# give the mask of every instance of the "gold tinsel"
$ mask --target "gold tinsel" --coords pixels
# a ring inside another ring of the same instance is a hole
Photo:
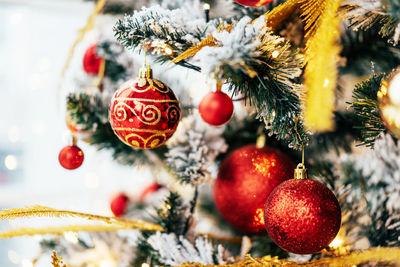
[[[63,210],[59,210],[47,207],[37,205],[30,207],[23,208],[5,209],[0,212],[0,220],[11,220],[19,218],[29,218],[46,217],[59,218],[66,217],[83,218],[92,221],[99,221],[104,222],[110,225],[117,225],[122,227],[126,229],[136,229],[156,231],[163,231],[163,228],[159,225],[154,224],[149,222],[141,221],[130,220],[122,218],[110,217],[90,214],[78,212]],[[17,230],[13,230],[17,234],[23,232],[18,232],[18,228]],[[3,233],[6,234],[7,232]]]
[[[108,0],[98,0],[96,5],[94,9],[88,18],[86,25],[78,31],[78,35],[76,39],[70,49],[69,52],[66,62],[63,68],[61,73],[61,77],[63,78],[67,69],[68,69],[70,62],[74,54],[76,46],[82,41],[84,37],[86,32],[90,30],[94,27],[95,18],[102,10],[107,1]]]
[[[357,251],[347,255],[336,257],[325,258],[306,262],[300,263],[278,258],[278,257],[265,256],[262,258],[254,258],[249,255],[247,255],[245,259],[229,265],[203,265],[199,263],[185,263],[180,266],[187,267],[193,266],[197,267],[212,266],[246,266],[250,267],[267,266],[316,266],[326,266],[335,267],[350,266],[373,262],[386,263],[392,263],[400,266],[400,248],[381,247],[377,247],[362,251]]]
[[[67,232],[111,232],[120,230],[129,229],[127,227],[120,225],[88,224],[86,225],[69,225],[52,227],[34,228],[23,228],[11,229],[4,232],[0,232],[0,239],[4,239],[22,236],[44,235],[48,234],[55,235],[61,235]]]
[[[304,73],[306,94],[304,106],[304,115],[305,125],[309,130],[316,131],[327,131],[333,129],[333,115],[335,99],[335,93],[337,74],[337,62],[339,58],[340,48],[338,43],[340,18],[338,17],[337,12],[340,5],[340,0],[332,0],[328,1],[322,0],[311,0],[305,17],[315,21],[310,27],[310,37],[306,45],[305,59],[307,64]],[[320,14],[317,19],[314,13]]]
[[[52,267],[67,267],[67,265],[63,263],[62,258],[63,257],[58,257],[56,251],[53,251],[52,257],[50,258],[52,258],[52,262],[50,263],[54,266]]]

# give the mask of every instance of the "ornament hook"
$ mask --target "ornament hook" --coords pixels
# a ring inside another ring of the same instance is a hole
[[[305,167],[305,162],[304,164],[305,158],[304,147],[304,143],[302,146],[302,162],[298,164],[294,172],[294,179],[308,179],[308,175],[307,170]]]

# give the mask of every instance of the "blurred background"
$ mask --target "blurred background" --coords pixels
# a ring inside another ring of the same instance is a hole
[[[0,122],[0,208],[22,207],[36,204],[73,210],[88,211],[101,214],[109,214],[109,198],[113,192],[121,190],[128,186],[132,187],[131,179],[136,179],[135,187],[140,187],[140,178],[144,176],[143,172],[115,163],[107,151],[96,152],[95,148],[82,142],[78,144],[85,152],[85,161],[81,167],[73,171],[64,170],[58,163],[58,154],[61,148],[67,145],[69,136],[65,122],[65,96],[68,92],[59,88],[61,70],[67,58],[69,49],[76,38],[78,30],[83,27],[94,6],[93,2],[71,0],[0,0]],[[15,266],[32,267],[31,259],[38,255],[39,247],[38,241],[31,237],[0,239],[0,267]],[[129,188],[130,193],[137,188]]]

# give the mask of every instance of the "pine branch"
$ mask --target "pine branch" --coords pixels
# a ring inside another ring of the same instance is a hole
[[[182,234],[184,237],[188,231],[190,227],[191,222],[192,223],[194,211],[196,207],[198,198],[198,188],[196,185],[193,197],[191,201],[190,202],[189,216],[188,217],[186,220],[186,221]]]
[[[384,0],[380,1],[372,0],[365,0],[361,2],[357,0],[344,0],[342,3],[341,13],[350,21],[350,25],[354,30],[363,29],[368,29],[377,24],[380,28],[379,34],[383,37],[390,37],[396,46],[399,40],[400,20],[399,13],[397,12],[398,8],[398,4],[397,0]]]
[[[218,21],[212,21],[205,23],[203,18],[195,18],[189,21],[187,17],[187,10],[180,9],[174,10],[165,10],[156,5],[150,8],[145,8],[141,11],[135,11],[132,16],[126,15],[124,20],[118,20],[113,29],[119,42],[129,49],[133,49],[138,48],[139,50],[146,49],[154,54],[158,54],[157,62],[165,62],[172,59],[175,55],[181,53],[198,42],[207,35],[209,31],[216,29]],[[201,69],[187,62],[183,62],[179,65],[198,71]]]
[[[382,79],[387,75],[383,74],[376,74],[367,80],[358,84],[354,90],[353,95],[353,102],[350,104],[355,113],[357,118],[361,125],[357,127],[361,132],[361,145],[365,145],[369,147],[373,146],[374,142],[382,132],[386,132],[386,129],[382,121],[379,113],[379,109],[377,99],[377,93],[379,89]]]
[[[178,194],[174,192],[170,192],[169,196],[166,199],[163,203],[161,207],[156,209],[157,217],[154,218],[155,223],[160,225],[167,233],[171,233],[171,232],[175,233],[180,234],[182,233],[185,226],[186,221],[187,217],[186,216],[187,208],[185,207],[181,198]]]
[[[346,29],[341,36],[341,42],[342,50],[341,55],[345,60],[345,65],[340,68],[340,73],[345,74],[351,73],[359,76],[370,75],[373,71],[377,73],[384,72],[389,72],[400,64],[400,54],[399,45],[394,46],[388,43],[387,38],[381,38],[379,35],[379,25],[375,25],[370,28],[365,30],[355,31],[351,29]]]

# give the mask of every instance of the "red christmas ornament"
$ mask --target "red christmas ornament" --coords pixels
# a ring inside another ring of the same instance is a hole
[[[257,7],[265,5],[272,2],[274,0],[233,0],[236,2],[242,5],[246,6]]]
[[[121,193],[117,195],[111,200],[110,207],[110,208],[115,217],[121,217],[124,213],[128,205],[129,201],[129,197],[124,194],[125,193]]]
[[[226,94],[220,91],[220,84],[218,84],[217,87],[218,88],[216,92],[211,92],[206,95],[201,101],[199,105],[199,112],[203,120],[209,124],[215,126],[220,126],[230,121],[232,117],[234,109],[233,102],[231,98]]]
[[[101,58],[96,54],[97,44],[93,44],[95,45],[90,46],[86,51],[83,58],[83,67],[85,72],[89,74],[98,74],[100,69],[101,61],[102,63],[102,58]]]
[[[282,183],[273,190],[266,203],[264,215],[265,223],[268,233],[274,242],[283,249],[296,254],[309,254],[316,253],[328,246],[338,233],[341,223],[341,212],[339,204],[335,196],[326,186],[319,182],[308,179],[292,179]]]
[[[60,151],[59,156],[59,161],[62,167],[63,167],[70,170],[75,169],[81,166],[84,159],[84,155],[82,150],[79,147],[75,146],[66,146]]]
[[[219,168],[219,173],[214,185],[214,199],[217,207],[221,215],[234,227],[238,230],[246,234],[252,234],[265,233],[264,218],[264,206],[269,194],[276,186],[290,177],[295,165],[289,157],[278,150],[266,147],[262,148],[258,148],[254,145],[249,145],[236,150],[225,158]]]
[[[138,79],[128,81],[121,86],[114,95],[111,102],[109,113],[109,119],[114,132],[122,142],[132,147],[145,149],[158,147],[165,143],[175,132],[179,122],[180,116],[180,108],[179,103],[175,95],[171,89],[160,81],[156,80],[151,77],[151,70],[149,66],[148,69],[142,69]]]
[[[163,187],[163,186],[157,183],[153,183],[148,186],[144,188],[144,189],[141,193],[139,199],[140,199],[143,203],[147,196],[151,195],[151,194],[156,192]]]

